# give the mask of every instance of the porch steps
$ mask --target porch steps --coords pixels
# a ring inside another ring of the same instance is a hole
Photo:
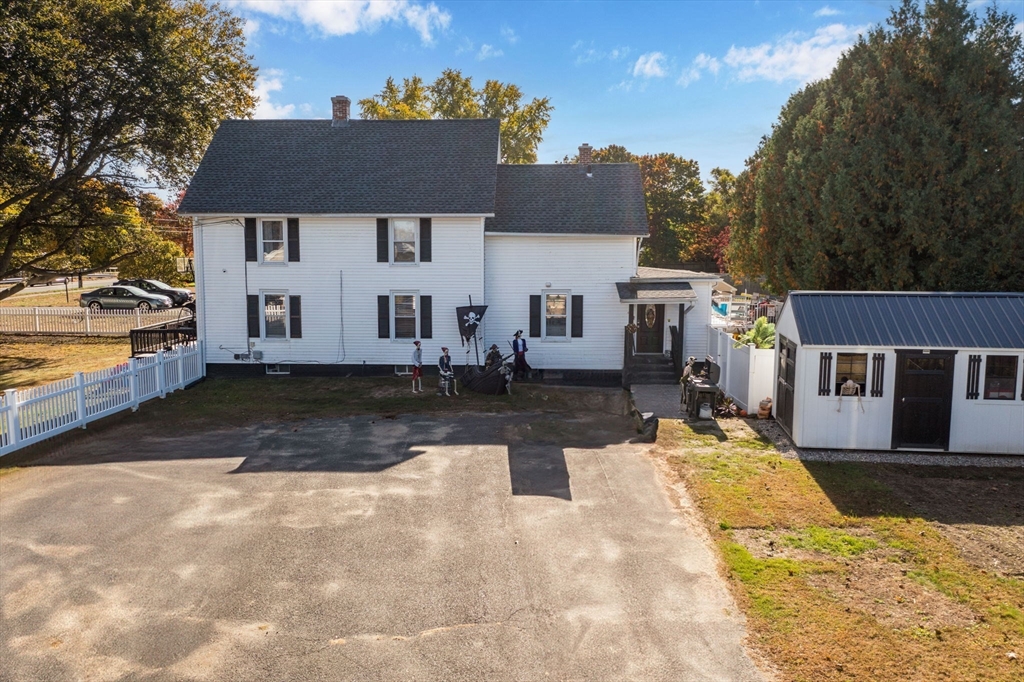
[[[631,384],[659,385],[677,384],[674,367],[671,358],[653,354],[651,355],[634,355],[633,360],[633,367],[631,371]]]

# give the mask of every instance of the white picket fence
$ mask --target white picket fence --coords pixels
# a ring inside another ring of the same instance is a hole
[[[740,408],[750,412],[757,409],[760,400],[773,395],[775,362],[774,349],[757,349],[752,344],[734,348],[734,341],[730,335],[721,329],[708,326],[708,354],[722,368],[719,384],[725,394],[733,399]]]
[[[85,428],[88,423],[126,409],[137,410],[141,403],[185,387],[203,377],[205,373],[200,340],[179,345],[170,350],[135,358],[111,368],[85,373],[79,372],[70,378],[28,389],[9,389],[0,395],[0,456],[75,428]]]
[[[128,336],[130,330],[141,326],[176,320],[181,316],[191,314],[180,309],[150,310],[133,309],[129,310],[111,310],[103,309],[95,311],[88,308],[62,307],[5,307],[0,309],[0,333],[99,336]]]

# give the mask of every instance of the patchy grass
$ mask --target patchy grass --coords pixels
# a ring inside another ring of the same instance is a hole
[[[112,366],[127,360],[131,353],[129,340],[125,338],[34,336],[0,335],[0,390],[12,388],[27,388],[66,378],[78,371],[92,371]]]
[[[51,291],[42,293],[34,292],[30,289],[27,293],[23,292],[7,298],[0,301],[0,307],[79,307],[79,303],[81,294],[94,290],[99,287],[86,287],[79,290],[75,284],[74,287],[69,289],[67,298],[64,291],[55,292]]]
[[[752,644],[789,680],[954,680],[1021,680],[1024,673],[1024,575],[987,570],[982,560],[963,550],[951,527],[965,533],[998,530],[1008,557],[1018,550],[1013,533],[1024,527],[1024,517],[1018,516],[1024,473],[1018,470],[958,470],[845,463],[804,463],[783,458],[741,420],[724,420],[720,424],[662,421],[655,451],[689,487],[715,540],[735,596],[746,613]],[[989,496],[987,507],[973,500]],[[939,509],[935,499],[949,500]]]

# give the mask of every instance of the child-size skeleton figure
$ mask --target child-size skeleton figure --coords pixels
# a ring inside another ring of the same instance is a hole
[[[841,413],[842,405],[842,401],[844,397],[856,397],[858,406],[863,413],[864,408],[861,402],[861,389],[859,384],[852,379],[847,377],[842,377],[842,382],[839,393],[839,404],[836,411]]]
[[[438,363],[439,373],[439,388],[438,395],[450,396],[449,389],[453,390],[456,396],[458,395],[456,382],[448,347],[442,347],[442,354],[439,359]]]

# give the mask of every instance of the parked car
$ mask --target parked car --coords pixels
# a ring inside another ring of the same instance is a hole
[[[138,308],[144,310],[173,308],[173,303],[170,297],[158,294],[153,294],[136,287],[128,286],[110,286],[82,294],[80,300],[80,306],[95,310],[104,309],[129,309]]]
[[[53,284],[62,284],[70,281],[70,278],[65,276],[60,276],[46,281],[33,283],[29,286],[45,286]]]
[[[193,297],[192,292],[186,289],[173,287],[157,280],[141,279],[120,279],[115,282],[115,285],[128,286],[135,287],[152,294],[156,294],[166,296],[170,298],[175,306],[182,306],[189,302]]]

